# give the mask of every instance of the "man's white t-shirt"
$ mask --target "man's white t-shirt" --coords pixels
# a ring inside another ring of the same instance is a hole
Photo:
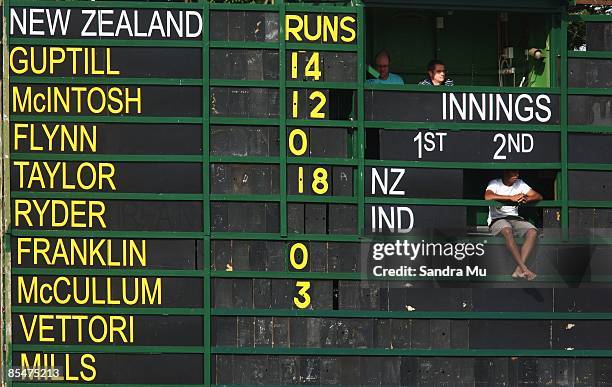
[[[520,179],[517,179],[511,187],[504,184],[501,178],[490,181],[486,189],[489,190],[498,195],[511,196],[522,193],[522,194],[526,194],[531,190],[530,186]],[[503,206],[489,206],[489,214],[487,222],[490,226],[492,220],[509,216],[518,216],[518,205],[505,205]]]

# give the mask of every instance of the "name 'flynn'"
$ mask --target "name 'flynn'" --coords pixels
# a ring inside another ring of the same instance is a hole
[[[73,36],[78,29],[80,37],[110,37],[159,38],[175,39],[180,38],[198,38],[202,35],[203,19],[199,11],[195,10],[103,9],[42,8],[10,8],[10,35],[31,36]]]
[[[521,122],[529,122],[535,118],[538,122],[545,123],[550,121],[552,116],[551,105],[551,97],[545,94],[475,93],[442,93],[442,120],[471,120],[495,121],[506,120],[511,123],[515,119]]]

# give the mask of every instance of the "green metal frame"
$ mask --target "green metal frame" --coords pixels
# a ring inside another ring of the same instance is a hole
[[[573,351],[543,350],[416,350],[297,348],[229,348],[212,346],[211,316],[269,316],[440,319],[473,319],[612,320],[612,313],[434,312],[400,312],[378,311],[230,309],[214,308],[210,297],[212,278],[248,278],[361,280],[361,273],[338,273],[290,272],[286,267],[284,272],[211,271],[211,240],[255,240],[349,242],[358,243],[365,240],[365,205],[373,203],[394,203],[485,207],[490,203],[483,200],[451,199],[409,199],[365,197],[365,167],[382,166],[446,168],[499,169],[500,164],[488,163],[381,161],[364,160],[366,127],[398,130],[421,129],[487,130],[504,131],[533,130],[559,132],[561,137],[561,159],[559,163],[504,164],[504,166],[526,169],[553,169],[559,171],[560,199],[540,202],[537,207],[561,208],[562,239],[543,239],[541,244],[553,244],[569,241],[568,214],[571,207],[612,208],[612,202],[578,201],[568,199],[568,171],[573,170],[612,170],[612,164],[568,164],[568,132],[612,132],[612,128],[569,125],[567,117],[568,98],[572,95],[611,95],[611,89],[568,88],[568,58],[612,58],[612,52],[570,52],[566,50],[568,21],[612,22],[612,16],[570,16],[560,13],[552,30],[552,49],[560,58],[560,85],[554,76],[551,88],[520,90],[527,92],[543,92],[560,95],[560,125],[449,124],[413,122],[366,122],[364,109],[359,108],[356,121],[319,120],[315,121],[286,118],[286,90],[294,88],[329,88],[355,90],[359,107],[363,107],[366,90],[396,90],[426,92],[440,91],[416,86],[385,86],[365,84],[365,5],[358,1],[354,6],[297,4],[280,1],[275,4],[235,4],[199,2],[191,3],[155,3],[120,1],[76,1],[14,0],[6,3],[3,11],[6,18],[9,5],[23,6],[176,8],[202,10],[206,27],[212,10],[266,11],[279,14],[279,42],[249,42],[209,41],[209,28],[204,28],[201,41],[143,41],[11,38],[9,44],[46,45],[50,44],[99,46],[188,47],[202,48],[202,79],[59,77],[49,78],[17,76],[11,78],[11,83],[108,84],[196,85],[203,88],[202,117],[125,117],[19,116],[19,120],[34,122],[190,123],[202,125],[203,149],[202,155],[104,155],[11,153],[12,160],[120,161],[127,162],[182,162],[201,163],[204,177],[201,194],[12,192],[12,198],[93,198],[139,200],[201,200],[204,209],[203,230],[199,232],[158,232],[49,231],[11,230],[11,236],[39,236],[141,238],[182,238],[203,240],[203,268],[196,270],[29,269],[13,268],[12,275],[123,275],[142,276],[202,277],[204,285],[204,303],[201,308],[129,308],[129,314],[198,315],[204,318],[204,344],[197,347],[30,345],[8,343],[8,366],[13,350],[122,353],[200,353],[204,355],[204,385],[210,385],[212,355],[218,354],[239,354],[449,356],[515,356],[612,357],[612,351],[578,350]],[[287,12],[348,13],[356,15],[358,28],[356,45],[285,43],[284,38],[284,17]],[[211,124],[254,125],[271,125],[279,128],[279,156],[259,157],[209,156],[209,133]],[[280,203],[280,232],[276,233],[211,232],[208,210],[212,201],[271,201]],[[286,79],[286,54],[288,50],[344,51],[357,53],[357,83],[292,81]],[[208,174],[211,163],[276,164],[280,171],[280,193],[276,195],[211,195]],[[208,79],[210,48],[274,49],[279,51],[279,79],[263,81]],[[315,203],[352,203],[357,207],[357,235],[290,234],[287,230],[287,205],[292,202]],[[279,89],[279,118],[245,118],[211,117],[209,113],[209,86],[271,87]],[[287,194],[287,166],[296,164],[354,166],[354,195],[350,197],[294,195]],[[326,126],[352,128],[351,156],[346,158],[291,157],[287,152],[287,126]],[[40,307],[12,306],[12,313],[127,313],[125,308],[99,307]],[[517,92],[515,88],[456,86],[454,92]],[[547,282],[580,280],[572,277],[543,276],[542,281]],[[594,276],[590,281],[612,283],[612,276]],[[491,276],[488,281],[508,281],[508,276]],[[603,238],[596,243],[612,245],[612,238]],[[33,383],[8,383],[21,386]],[[465,238],[480,241],[483,237]]]

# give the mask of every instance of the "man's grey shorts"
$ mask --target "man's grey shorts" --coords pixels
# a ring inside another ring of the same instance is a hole
[[[525,220],[515,219],[499,219],[494,221],[490,227],[489,226],[490,232],[494,235],[498,235],[503,228],[511,227],[514,233],[521,237],[525,235],[525,233],[531,229],[538,230],[535,226],[529,222]]]

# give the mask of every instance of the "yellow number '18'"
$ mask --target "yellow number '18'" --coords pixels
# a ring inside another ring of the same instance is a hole
[[[320,195],[324,194],[328,191],[329,185],[327,180],[328,178],[328,173],[326,169],[321,167],[317,167],[313,172],[313,180],[311,186],[313,192]],[[298,193],[304,193],[304,169],[301,165],[298,169]]]

